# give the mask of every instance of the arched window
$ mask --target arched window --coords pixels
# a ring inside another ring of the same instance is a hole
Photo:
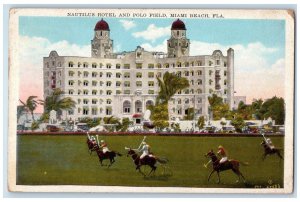
[[[131,103],[128,101],[124,101],[123,106],[123,113],[130,113],[131,107]]]
[[[97,68],[97,64],[95,63],[93,63],[92,66],[92,68]]]
[[[150,106],[154,106],[154,102],[152,100],[148,100],[147,102],[146,100],[146,108],[148,108]]]
[[[142,102],[138,100],[138,101],[135,102],[135,112],[137,113],[141,113],[142,111]]]
[[[72,67],[74,66],[74,63],[73,62],[69,62],[69,65],[67,66]]]

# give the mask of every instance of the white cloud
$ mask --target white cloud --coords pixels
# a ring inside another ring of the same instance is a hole
[[[90,57],[90,45],[80,46],[75,44],[71,44],[66,41],[60,41],[55,43],[51,43],[48,39],[37,37],[20,36],[19,55],[19,60],[20,68],[19,66],[20,80],[20,99],[25,100],[28,96],[33,95],[43,98],[43,70],[43,57],[48,57],[50,52],[55,49],[60,56],[83,56]]]
[[[128,30],[136,26],[135,22],[130,20],[120,20],[121,24],[125,30]]]
[[[132,34],[135,38],[142,38],[149,41],[154,42],[155,42],[156,39],[166,36],[169,36],[170,34],[170,26],[164,27],[157,27],[153,24],[150,24],[147,28],[146,30],[140,32],[136,32]]]
[[[148,43],[144,43],[139,46],[143,47],[146,51],[161,52],[167,52],[167,40],[164,40],[164,42],[160,44],[156,45],[158,46],[153,46],[152,44]]]

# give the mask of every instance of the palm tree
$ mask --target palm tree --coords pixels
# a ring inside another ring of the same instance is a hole
[[[171,98],[173,96],[179,91],[189,87],[189,82],[186,78],[180,77],[177,76],[177,75],[167,72],[163,75],[163,79],[161,80],[157,75],[157,79],[159,84],[160,90],[157,99],[158,103],[167,103]]]
[[[26,101],[26,102],[21,101],[23,100],[19,100],[22,104],[24,108],[25,109],[30,112],[32,116],[32,120],[35,121],[33,112],[36,108],[38,104],[38,101],[36,100],[37,96],[29,96]]]
[[[68,110],[74,108],[76,103],[72,98],[68,97],[62,98],[62,96],[64,93],[61,89],[57,88],[55,89],[54,89],[51,95],[45,98],[47,99],[44,100],[40,100],[40,104],[44,106],[44,113],[48,113],[52,110],[59,111],[64,110]]]

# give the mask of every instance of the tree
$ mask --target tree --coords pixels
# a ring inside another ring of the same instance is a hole
[[[201,116],[198,118],[197,125],[199,129],[203,129],[205,125],[205,120],[204,116]]]
[[[269,99],[266,100],[262,105],[260,110],[259,111],[265,119],[270,117],[274,120],[276,124],[280,125],[284,124],[285,114],[284,103],[284,99],[282,98],[277,98],[275,95],[273,98]]]
[[[173,96],[179,91],[189,87],[189,82],[186,78],[182,77],[178,77],[177,75],[167,72],[163,75],[163,79],[161,80],[157,75],[156,79],[157,78],[160,89],[160,90],[158,94],[157,101],[159,103],[167,103],[171,98]]]
[[[68,110],[74,108],[76,103],[71,97],[68,97],[62,98],[62,96],[64,93],[61,89],[57,88],[55,89],[54,89],[50,96],[47,96],[45,100],[40,100],[40,104],[44,106],[44,113],[45,113],[49,114],[51,110],[55,110],[55,111],[59,112],[63,110]]]
[[[154,106],[149,106],[150,111],[152,112],[150,118],[153,122],[153,125],[160,131],[161,131],[169,126],[168,119],[169,121],[168,109],[168,105],[167,103],[163,103],[161,104],[157,104]]]
[[[104,124],[108,124],[103,127],[110,132],[114,132],[115,129],[116,131],[120,130],[121,126],[120,128],[121,124],[119,118],[113,117],[115,116],[112,116],[108,117],[104,117],[103,120]]]
[[[223,99],[215,94],[212,94],[214,95],[208,97],[209,105],[210,103],[210,107],[209,109],[212,113],[213,120],[220,120],[222,117],[229,118],[233,115],[232,114],[229,108],[229,105],[224,103],[223,104]]]
[[[24,108],[25,109],[30,112],[32,116],[32,120],[35,121],[34,114],[35,113],[33,113],[36,108],[38,104],[38,101],[36,100],[37,96],[29,96],[26,101],[26,102],[21,101],[23,100],[19,100],[22,104]]]
[[[237,113],[231,121],[231,125],[234,126],[237,132],[242,132],[243,126],[244,128],[246,124],[245,123],[243,117],[238,114]]]
[[[118,129],[120,129],[116,131],[120,131],[119,130],[122,132],[124,132],[128,130],[129,126],[133,124],[132,120],[131,122],[129,118],[124,118],[123,117],[122,122],[119,126]]]
[[[195,112],[194,108],[188,108],[187,110],[187,114],[186,117],[185,115],[183,119],[186,120],[194,120]]]

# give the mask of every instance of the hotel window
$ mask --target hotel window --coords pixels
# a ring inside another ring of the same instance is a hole
[[[130,64],[124,64],[124,69],[130,69]]]
[[[69,95],[73,95],[74,91],[75,90],[69,90]]]
[[[74,111],[72,110],[68,110],[68,114],[71,115],[75,114],[74,113]]]
[[[111,81],[107,81],[106,84],[106,86],[111,86],[112,82]]]
[[[148,72],[148,78],[154,78],[154,72]]]
[[[198,100],[197,100],[199,104],[202,103],[202,98],[198,98]]]
[[[136,78],[142,78],[142,74],[143,73],[140,72],[136,73]]]
[[[191,76],[194,76],[194,71],[189,72],[191,73]]]
[[[121,67],[121,65],[120,64],[116,64],[116,69],[120,69]]]
[[[108,72],[107,74],[106,72],[106,77],[109,78],[111,78],[112,74],[113,73]]]
[[[78,67],[81,67],[81,63],[79,61],[78,63]]]
[[[125,101],[123,104],[123,113],[130,113],[131,109],[131,103],[129,101]]]
[[[181,63],[179,61],[177,64],[177,67],[181,67]]]
[[[84,99],[83,102],[83,104],[88,104],[89,101],[86,99]]]
[[[225,88],[224,90],[224,94],[226,95],[227,94],[227,90]]]
[[[68,84],[70,85],[68,86],[73,86],[74,82],[73,80],[69,80]]]
[[[89,113],[89,112],[88,108],[83,108],[83,115],[88,115]]]
[[[136,81],[136,86],[138,87],[142,87],[142,81]]]
[[[130,82],[129,81],[125,81],[124,84],[125,87],[130,87]]]
[[[137,63],[136,65],[136,69],[142,69],[142,64],[141,63]]]
[[[148,84],[149,87],[154,87],[154,81],[149,81]]]
[[[212,66],[213,62],[211,61],[209,61],[209,66]]]
[[[130,90],[125,90],[124,93],[125,94],[129,95],[130,94]]]
[[[103,94],[103,90],[100,90],[99,93],[101,96]]]
[[[189,76],[189,72],[187,71],[185,71],[185,76]]]
[[[102,77],[103,75],[103,73],[101,71],[99,74],[99,77]]]
[[[227,67],[227,63],[225,61],[224,63],[224,67]]]
[[[97,86],[97,81],[92,81],[92,86]]]
[[[177,102],[179,104],[181,104],[181,99],[178,99]]]
[[[148,90],[148,94],[154,94],[154,90]]]
[[[81,99],[78,99],[77,103],[80,104],[81,103]]]
[[[190,92],[192,94],[194,94],[194,89],[191,89]]]
[[[92,108],[92,115],[97,115],[97,108]]]
[[[84,86],[88,86],[88,81],[84,81],[83,84]]]
[[[187,97],[184,102],[186,103],[184,104],[189,104],[189,99]]]
[[[181,94],[182,93],[181,90],[180,91],[179,90],[177,94]]]
[[[71,78],[72,77],[74,76],[74,72],[73,71],[69,71],[68,74]]]
[[[200,85],[202,85],[202,80],[200,78],[198,81],[197,79],[197,84]]]
[[[92,66],[92,68],[97,68],[97,64],[95,63],[93,63]]]
[[[83,67],[87,68],[88,67],[88,63],[84,63],[83,66]]]
[[[117,95],[121,94],[121,90],[117,90],[116,93]]]
[[[97,95],[97,90],[92,90],[92,95]]]
[[[111,64],[106,64],[106,68],[109,69],[111,69]]]
[[[81,90],[78,90],[78,95],[82,94],[81,93]]]
[[[92,104],[97,104],[97,99],[92,99]]]
[[[151,69],[155,68],[154,67],[154,64],[148,64],[148,68]]]
[[[88,90],[84,90],[83,93],[84,95],[88,95]]]
[[[216,64],[219,65],[220,65],[220,60],[216,60]]]
[[[186,89],[185,92],[185,94],[189,94],[189,89]]]
[[[106,108],[106,115],[112,115],[112,109],[110,108]]]
[[[202,93],[202,89],[197,89],[197,94],[201,94]]]
[[[227,85],[227,80],[224,80],[224,85]]]
[[[227,76],[227,71],[224,71],[224,76]]]
[[[102,68],[103,66],[102,62],[101,64],[100,62],[99,67]]]
[[[97,77],[97,72],[92,72],[92,77]]]
[[[200,70],[198,71],[197,72],[198,76],[202,75],[202,71]]]
[[[116,73],[116,78],[121,78],[121,73]]]
[[[111,95],[113,93],[111,92],[113,91],[110,90],[106,91],[107,96],[108,95]]]
[[[112,100],[111,99],[107,99],[106,102],[107,104],[111,104],[112,102]]]
[[[183,63],[185,64],[185,67],[189,67],[189,63],[187,62]]]
[[[117,87],[120,87],[121,86],[121,82],[119,81],[117,81],[116,84]]]
[[[157,68],[161,68],[161,64],[159,62],[157,65]]]
[[[212,76],[213,72],[212,70],[209,70],[209,76]]]
[[[84,71],[84,77],[88,77],[89,73],[86,71]]]
[[[157,74],[157,78],[158,76],[159,78],[162,76],[161,72],[158,72]]]
[[[169,68],[169,63],[166,63],[165,66],[165,68]]]
[[[213,82],[210,78],[209,83],[209,85],[212,85]]]
[[[74,63],[73,62],[69,62],[69,67],[73,67],[74,66]],[[48,64],[48,63],[47,63]],[[48,65],[49,66],[49,65]]]
[[[130,73],[129,72],[125,72],[124,74],[124,78],[130,78]]]

